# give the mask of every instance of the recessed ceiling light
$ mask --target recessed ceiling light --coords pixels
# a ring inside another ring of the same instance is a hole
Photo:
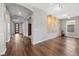
[[[23,14],[19,11],[18,14],[21,15]]]

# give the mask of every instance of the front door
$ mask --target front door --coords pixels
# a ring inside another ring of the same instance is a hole
[[[19,33],[19,24],[17,23],[15,23],[15,33]]]

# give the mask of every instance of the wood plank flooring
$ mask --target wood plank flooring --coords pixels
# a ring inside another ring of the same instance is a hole
[[[79,54],[79,39],[72,38],[66,37],[60,37],[53,39],[48,40],[38,44],[34,45],[32,45],[29,49],[28,46],[24,45],[26,44],[22,42],[24,41],[23,38],[19,37],[15,39],[10,41],[7,45],[7,50],[5,54],[5,56],[78,56]]]

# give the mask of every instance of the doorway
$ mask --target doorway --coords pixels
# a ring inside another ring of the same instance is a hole
[[[28,23],[28,36],[31,36],[32,32],[31,34],[31,23]]]
[[[17,23],[15,23],[15,34],[18,33],[19,33],[19,24]]]

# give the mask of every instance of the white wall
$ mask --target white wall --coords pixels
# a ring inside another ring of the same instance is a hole
[[[25,21],[22,25],[23,35],[26,36],[26,25],[27,25]]]
[[[7,43],[10,39],[10,16],[8,11],[6,7],[5,8],[5,16],[3,17],[5,17],[6,29],[6,41]]]
[[[40,9],[35,9],[33,13],[32,20],[32,39],[34,40],[32,40],[34,44],[39,42],[40,41],[44,40],[46,33],[47,30],[46,25],[47,21],[46,16],[44,12],[39,10]]]
[[[5,9],[4,8],[4,4],[0,3],[0,55],[4,54],[6,50],[6,24],[4,18],[4,13]]]
[[[39,9],[35,9],[33,13],[32,20],[32,37],[33,41],[32,39],[33,43],[34,44],[47,40],[53,38],[57,38],[55,37],[59,36],[59,29],[60,25],[58,20],[58,24],[53,28],[57,30],[56,31],[51,33],[48,32],[48,28],[47,25],[48,27],[47,18],[48,15],[43,11]]]
[[[15,25],[12,21],[11,24],[11,28],[10,26],[11,31],[11,35],[13,35],[15,32]]]
[[[25,29],[25,33],[27,34],[24,35],[28,36],[28,21],[26,21]]]
[[[22,30],[22,23],[20,23],[19,26],[19,32],[22,33],[23,33]]]

